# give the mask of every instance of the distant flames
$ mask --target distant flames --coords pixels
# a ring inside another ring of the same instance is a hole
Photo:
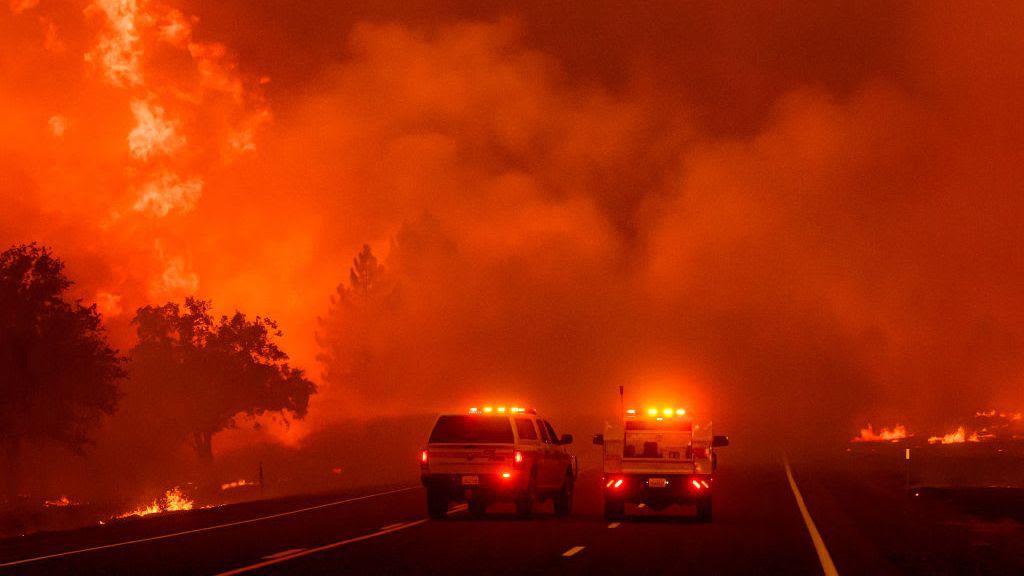
[[[115,516],[115,518],[120,519],[136,516],[144,516],[166,512],[192,510],[194,502],[185,496],[178,486],[166,491],[163,497],[155,500],[150,504],[122,514]]]
[[[977,411],[975,414],[975,418],[997,418],[1010,421],[1019,421],[1024,419],[1024,414],[1018,412],[1016,413],[1011,413],[1003,412],[993,409],[988,411]]]
[[[65,495],[61,495],[60,497],[55,500],[45,500],[43,504],[47,507],[64,507],[75,506],[79,504],[73,501]]]
[[[243,479],[241,479],[236,481],[222,484],[220,488],[223,491],[246,486],[253,486],[257,483]]]
[[[852,442],[897,442],[908,437],[907,428],[901,424],[897,424],[891,429],[883,427],[876,433],[870,423],[866,427],[860,430],[860,435],[851,439]]]
[[[928,439],[928,444],[956,444],[968,442],[979,442],[980,440],[978,433],[976,432],[967,433],[964,426],[960,426],[956,431],[942,436],[933,436]]]
[[[1017,412],[1009,412],[993,409],[976,411],[973,415],[973,420],[948,433],[927,437],[927,443],[937,445],[973,443],[1003,440],[1015,440],[1024,439],[1021,428],[1024,423],[1024,414]],[[851,442],[896,442],[910,437],[905,426],[897,423],[892,429],[882,428],[876,432],[870,423],[866,427],[861,429],[859,435],[851,439]]]

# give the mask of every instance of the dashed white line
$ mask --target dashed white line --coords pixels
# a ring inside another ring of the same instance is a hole
[[[270,519],[279,518],[343,504],[417,489],[421,486],[413,486],[328,503],[276,514],[234,522],[205,527],[191,530],[104,545],[68,551],[14,561],[0,564],[0,567],[6,567],[89,552],[114,548],[135,544],[155,541],[215,530],[228,527],[243,525]]]
[[[621,523],[617,522],[613,522],[606,526],[610,529],[613,529],[619,527]]]
[[[788,459],[783,459],[784,464],[787,477],[798,507],[807,528],[821,564],[825,576],[838,576],[837,570],[826,547],[822,538],[816,527],[814,522],[810,515],[803,498],[794,480]]]
[[[293,554],[283,555],[275,558],[265,557],[265,561],[218,574],[217,576],[230,576],[243,573],[328,550],[392,533],[426,523],[427,519],[418,520],[388,525],[373,533],[347,539],[311,549],[300,549]],[[468,509],[468,505],[461,504],[448,509],[448,513],[457,513]]]
[[[571,557],[575,555],[581,551],[586,547],[584,546],[574,546],[563,553],[562,557]]]
[[[305,550],[286,556],[268,560],[247,566],[220,573],[216,576],[230,576],[243,573],[303,557],[324,551],[344,546],[349,544],[374,538],[426,523],[427,519],[420,520],[403,523],[386,530],[380,530],[376,532],[336,542],[322,546]]]

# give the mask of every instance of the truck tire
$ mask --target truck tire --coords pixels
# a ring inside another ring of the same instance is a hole
[[[449,502],[447,495],[443,490],[436,488],[427,488],[427,508],[428,516],[433,519],[444,519],[447,515]]]
[[[571,513],[573,501],[574,489],[574,480],[571,471],[567,471],[561,489],[553,499],[555,516],[567,516]]]
[[[536,473],[534,472],[531,476],[528,486],[522,494],[517,498],[515,503],[516,511],[516,515],[522,518],[527,518],[532,516],[534,505],[537,497],[536,490]]]
[[[709,496],[697,501],[696,508],[697,513],[696,516],[697,521],[701,523],[708,523],[712,522],[712,498]]]
[[[623,501],[606,498],[604,504],[605,514],[605,518],[609,520],[620,520],[624,518],[625,514],[625,504]]]

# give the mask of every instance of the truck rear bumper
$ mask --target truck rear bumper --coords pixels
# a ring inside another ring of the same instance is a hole
[[[712,493],[713,484],[711,475],[699,474],[667,475],[663,474],[605,474],[603,485],[605,499],[629,503],[644,503],[654,508],[658,508],[674,504],[691,504],[709,498]]]
[[[520,471],[484,474],[421,474],[421,483],[429,489],[443,491],[451,501],[464,501],[479,498],[483,498],[489,501],[512,501],[521,496],[527,490],[529,478],[526,473]],[[509,474],[508,478],[502,474]]]

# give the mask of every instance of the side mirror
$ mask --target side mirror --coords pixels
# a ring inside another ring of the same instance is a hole
[[[714,435],[712,441],[712,447],[716,448],[729,446],[729,440],[728,436],[722,435]]]
[[[603,434],[595,434],[592,440],[593,444],[598,445],[603,445],[604,443],[604,439]]]
[[[563,434],[560,439],[559,444],[565,445],[572,444],[574,438],[572,434]]]

